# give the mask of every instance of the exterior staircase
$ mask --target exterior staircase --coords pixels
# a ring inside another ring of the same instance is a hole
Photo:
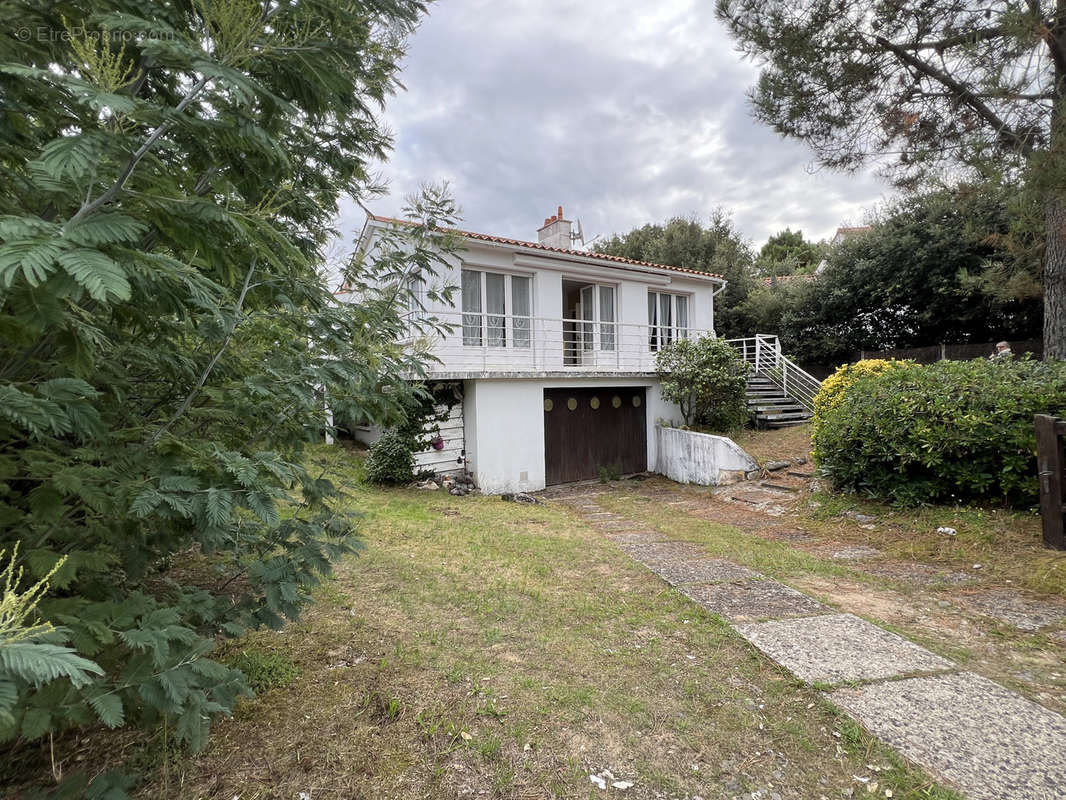
[[[747,402],[749,411],[759,428],[778,428],[803,424],[811,419],[811,412],[798,401],[785,393],[780,386],[769,378],[757,375],[748,378],[747,389]]]
[[[747,397],[748,409],[759,428],[777,428],[806,423],[812,416],[814,397],[820,389],[821,382],[783,355],[780,343],[776,336],[757,334],[752,338],[725,340],[737,349],[743,358],[752,368],[747,384]]]

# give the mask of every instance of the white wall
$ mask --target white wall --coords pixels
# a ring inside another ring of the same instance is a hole
[[[529,348],[463,347],[460,320],[460,292],[453,294],[454,305],[439,302],[427,304],[427,312],[456,326],[451,334],[434,334],[422,343],[444,363],[430,367],[433,372],[511,372],[556,371],[564,369],[562,324],[556,321],[563,317],[562,284],[564,279],[615,286],[618,305],[618,349],[600,354],[588,366],[622,372],[640,372],[653,370],[653,356],[644,348],[645,330],[625,326],[647,326],[647,294],[649,289],[690,295],[690,329],[712,331],[714,323],[713,293],[719,284],[678,273],[647,273],[610,262],[592,263],[569,261],[546,253],[467,240],[461,253],[447,258],[448,266],[429,284],[434,288],[460,285],[462,267],[531,276],[533,280],[533,346]],[[342,300],[359,301],[354,295],[341,295]],[[368,236],[373,238],[376,229],[371,227]]]
[[[481,490],[490,494],[543,489],[545,485],[545,466],[543,395],[545,388],[586,387],[646,387],[647,467],[654,470],[657,462],[656,420],[680,419],[679,407],[662,399],[658,379],[591,378],[562,380],[485,380],[467,381],[465,386],[464,413],[468,466]]]
[[[658,449],[655,471],[681,483],[692,483],[702,485],[716,485],[742,479],[748,471],[757,469],[758,465],[751,456],[732,440],[725,437],[665,427],[657,426],[655,430]]]

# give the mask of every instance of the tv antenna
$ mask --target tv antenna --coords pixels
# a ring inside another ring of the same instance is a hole
[[[584,233],[582,224],[579,217],[576,221],[576,231],[572,231],[570,235],[571,243],[572,245],[580,241],[581,246],[585,247],[591,244],[601,237],[601,235],[597,234],[590,239],[586,239]]]
[[[580,218],[577,218],[576,223],[576,231],[573,231],[569,234],[571,243],[580,242],[583,246],[585,242],[582,224]]]

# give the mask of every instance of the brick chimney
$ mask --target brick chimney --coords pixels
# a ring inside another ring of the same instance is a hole
[[[562,249],[570,249],[574,246],[571,239],[572,221],[563,218],[563,209],[561,205],[557,208],[557,214],[545,220],[543,225],[538,231],[538,243],[550,247]]]

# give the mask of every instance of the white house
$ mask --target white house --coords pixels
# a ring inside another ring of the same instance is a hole
[[[467,469],[483,492],[532,491],[554,484],[597,477],[601,467],[629,474],[656,467],[656,420],[680,420],[678,408],[662,399],[654,361],[659,347],[678,338],[714,335],[714,298],[727,284],[722,276],[573,249],[572,224],[559,209],[538,231],[537,243],[478,233],[458,232],[462,246],[439,281],[461,287],[453,307],[428,307],[427,312],[453,325],[453,331],[423,342],[440,361],[430,366],[429,377],[435,383],[452,382],[461,401],[442,428],[443,448],[419,456],[419,463],[440,471]],[[375,240],[388,228],[410,224],[382,217],[370,217],[358,245],[372,259]]]

